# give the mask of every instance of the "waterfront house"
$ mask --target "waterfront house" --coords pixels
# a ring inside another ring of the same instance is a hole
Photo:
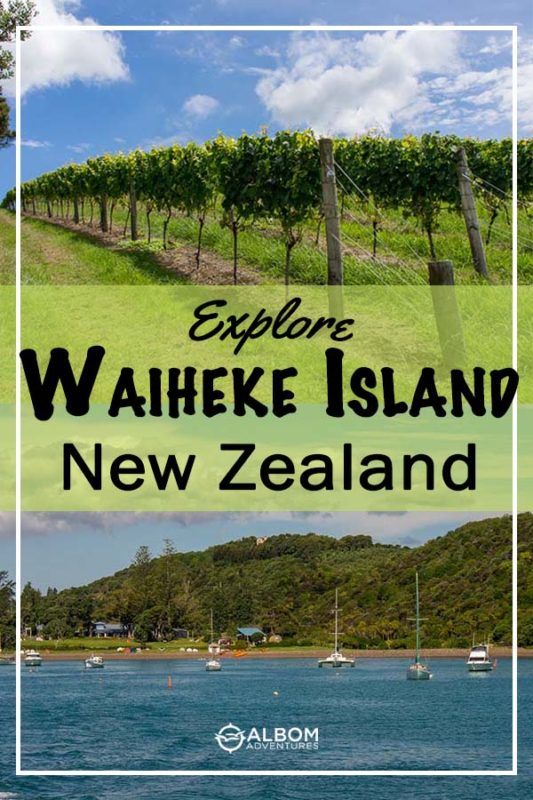
[[[96,636],[99,638],[116,637],[124,637],[128,635],[128,629],[121,622],[107,622],[99,621],[92,623],[91,629],[91,635]]]
[[[265,643],[266,641],[266,636],[263,631],[259,628],[255,626],[248,627],[241,627],[237,628],[237,639],[246,639],[248,644]]]

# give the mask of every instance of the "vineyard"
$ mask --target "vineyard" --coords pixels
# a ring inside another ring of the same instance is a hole
[[[267,279],[314,283],[327,282],[319,144],[312,132],[305,132],[228,138],[221,135],[203,145],[194,144],[92,158],[81,164],[69,164],[21,185],[22,214],[94,229],[135,246],[168,251],[184,240],[194,246],[195,265],[200,269],[204,245],[231,260],[233,283],[240,282],[240,263],[258,263]],[[477,140],[429,134],[395,140],[373,135],[334,140],[334,158],[346,283],[427,283],[427,261],[451,258],[462,272],[459,282],[475,282],[461,206],[456,154],[462,147],[468,160],[468,178],[474,192],[492,281],[510,282],[512,162],[512,140]],[[533,271],[533,234],[529,232],[533,216],[533,140],[521,140],[518,144],[520,255],[521,278],[528,282]],[[13,211],[16,193],[12,189],[3,200],[3,207]]]

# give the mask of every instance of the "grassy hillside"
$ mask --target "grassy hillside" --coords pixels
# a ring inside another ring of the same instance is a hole
[[[217,632],[233,635],[237,625],[256,625],[282,635],[284,644],[321,645],[331,641],[334,589],[338,587],[345,646],[402,648],[413,645],[412,623],[415,568],[419,568],[424,629],[424,644],[428,647],[465,647],[470,643],[474,631],[480,637],[488,635],[499,644],[511,643],[511,519],[504,517],[471,523],[416,548],[374,544],[369,536],[357,535],[337,539],[312,533],[305,535],[280,534],[258,543],[253,536],[198,552],[177,554],[169,544],[161,556],[154,558],[142,547],[130,567],[86,586],[57,592],[50,590],[44,598],[28,586],[23,593],[23,624],[45,623],[47,634],[64,637],[95,619],[118,620],[135,627],[136,638],[146,640],[154,629],[163,638],[172,626],[184,626],[199,636],[208,636],[209,610],[213,608]],[[533,572],[530,567],[533,550],[533,514],[520,516],[520,587],[522,607],[520,645],[533,645]]]

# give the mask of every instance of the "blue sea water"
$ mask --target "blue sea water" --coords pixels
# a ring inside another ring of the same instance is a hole
[[[108,661],[104,670],[85,671],[80,662],[49,662],[31,672],[23,669],[22,767],[26,769],[298,769],[511,769],[511,662],[502,658],[494,673],[470,676],[461,660],[434,660],[432,681],[418,683],[405,681],[406,659],[361,659],[354,670],[318,670],[314,659],[239,660],[225,661],[222,673],[207,674],[201,661]],[[64,777],[14,778],[14,668],[0,669],[0,800],[91,798],[254,798],[300,800],[339,791],[349,797],[395,798],[445,798],[481,792],[489,798],[533,797],[532,723],[533,719],[533,661],[523,660],[519,666],[520,716],[520,777],[285,777],[263,776],[199,777]],[[319,728],[319,749],[242,748],[231,754],[222,750],[214,739],[218,729],[231,722],[247,733],[253,726],[271,737],[274,726]],[[171,674],[173,687],[166,686]]]

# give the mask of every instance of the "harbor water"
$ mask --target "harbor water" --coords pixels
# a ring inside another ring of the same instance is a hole
[[[435,659],[431,666],[434,676],[431,681],[415,682],[405,680],[407,659],[359,659],[355,669],[318,670],[314,659],[227,659],[220,673],[206,673],[202,660],[136,660],[106,662],[105,670],[85,670],[82,661],[50,661],[32,670],[22,669],[22,769],[45,770],[504,770],[512,768],[511,660],[502,658],[492,673],[470,674],[461,659]],[[533,661],[520,661],[520,720],[521,772],[519,778],[459,777],[429,778],[298,776],[180,777],[77,777],[76,798],[161,797],[211,798],[214,780],[217,797],[308,798],[310,785],[319,796],[331,791],[347,791],[355,797],[395,798],[401,796],[435,798],[473,791],[477,780],[493,798],[516,797],[533,776],[533,759],[530,752],[533,693]],[[14,710],[15,668],[0,669],[0,693],[3,716],[0,764],[0,798],[72,798],[73,778],[14,778]]]

